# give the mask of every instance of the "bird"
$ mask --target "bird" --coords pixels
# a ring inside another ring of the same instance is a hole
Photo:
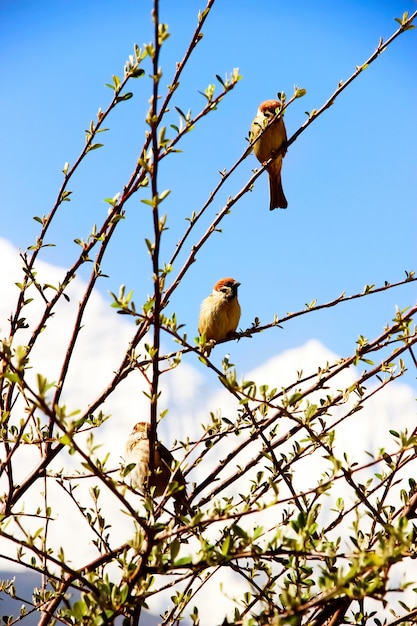
[[[266,100],[260,104],[251,126],[250,137],[252,144],[259,137],[260,133],[265,129],[258,141],[253,145],[253,151],[258,160],[263,164],[269,160],[281,147],[287,141],[287,137],[283,117],[277,117],[273,123],[268,126],[272,119],[275,118],[281,107],[281,102],[278,100]],[[277,208],[287,208],[288,204],[283,190],[281,178],[282,160],[285,155],[286,149],[268,166],[267,170],[269,175],[270,193],[270,210]]]
[[[238,299],[238,288],[241,284],[234,279],[226,276],[215,283],[212,293],[208,297],[204,299],[201,305],[198,326],[198,333],[208,342],[214,343],[234,335],[240,319],[241,311],[240,305]],[[209,355],[211,350],[211,346],[206,346],[204,350],[205,354]]]
[[[148,489],[154,488],[153,495],[157,497],[162,496],[170,483],[176,482],[179,489],[174,491],[172,495],[175,501],[174,507],[177,514],[183,513],[189,510],[189,503],[184,476],[179,468],[175,468],[175,460],[170,451],[156,438],[155,444],[154,463],[154,471],[150,475],[149,466],[150,448],[149,444],[150,424],[146,422],[138,422],[134,426],[126,444],[126,450],[125,467],[135,464],[127,476],[130,486],[144,495]]]

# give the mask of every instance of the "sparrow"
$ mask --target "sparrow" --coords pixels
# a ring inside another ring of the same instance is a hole
[[[284,124],[283,117],[278,117],[273,123],[268,126],[269,122],[274,118],[281,107],[281,102],[278,100],[266,100],[260,104],[256,116],[251,125],[250,138],[252,143],[260,135],[261,131],[266,128],[259,140],[253,146],[254,153],[258,160],[263,164],[269,160],[281,147],[287,140],[286,130]],[[266,168],[269,174],[270,192],[270,210],[277,208],[287,208],[288,204],[282,187],[281,176],[282,160],[285,155],[286,149]]]
[[[131,486],[136,490],[143,493],[150,488],[154,488],[153,495],[157,497],[164,494],[169,483],[176,482],[180,488],[172,494],[175,501],[175,512],[179,514],[188,510],[189,506],[185,480],[179,468],[175,469],[175,460],[171,453],[160,441],[156,440],[155,445],[154,462],[155,468],[151,476],[149,470],[149,462],[150,450],[149,443],[150,423],[137,422],[126,443],[126,452],[125,467],[134,464],[134,466],[127,476]]]
[[[198,329],[199,334],[204,337],[206,341],[213,343],[234,335],[240,319],[241,310],[237,295],[238,288],[241,284],[229,276],[218,281],[215,285],[212,293],[202,302],[199,316]],[[211,348],[206,346],[205,353],[209,356]]]

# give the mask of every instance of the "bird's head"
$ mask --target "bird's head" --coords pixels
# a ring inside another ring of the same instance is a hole
[[[143,439],[144,438],[148,437],[150,428],[150,424],[146,422],[139,422],[134,425],[133,429],[132,434],[141,435]]]
[[[265,115],[272,117],[276,115],[278,113],[282,106],[280,101],[278,100],[267,100],[263,102],[262,102],[259,107],[259,111]]]
[[[227,300],[230,300],[237,297],[238,288],[241,284],[234,279],[229,277],[221,279],[215,284],[214,288],[214,292],[224,294]]]

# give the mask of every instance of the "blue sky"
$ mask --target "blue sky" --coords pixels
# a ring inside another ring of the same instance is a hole
[[[169,304],[191,338],[195,336],[199,305],[218,278],[230,275],[241,281],[242,330],[258,316],[264,324],[313,300],[328,302],[343,292],[360,292],[366,283],[395,282],[416,266],[416,179],[415,175],[416,37],[416,30],[402,34],[289,149],[283,165],[283,184],[289,205],[287,210],[268,211],[268,181],[265,173],[221,224],[223,232],[212,237]],[[187,223],[183,219],[201,207],[218,181],[220,170],[229,169],[245,149],[248,130],[259,103],[284,90],[290,97],[295,83],[308,92],[286,111],[285,121],[289,137],[306,119],[305,112],[321,106],[339,84],[372,54],[381,36],[385,41],[397,28],[394,18],[415,10],[415,2],[294,2],[233,3],[217,1],[204,29],[204,37],[183,76],[173,104],[196,114],[205,102],[197,92],[238,66],[243,78],[218,109],[184,139],[183,152],[163,161],[160,186],[173,190],[162,208],[169,214],[162,261],[167,260]],[[73,163],[84,145],[84,129],[109,102],[112,94],[105,86],[113,74],[123,75],[123,66],[134,45],[152,40],[151,2],[75,2],[1,0],[0,11],[3,32],[0,44],[2,151],[2,236],[21,249],[34,243],[39,226],[31,217],[49,213],[61,183],[64,162]],[[57,247],[44,249],[42,260],[66,267],[80,251],[73,238],[86,238],[93,224],[101,222],[108,208],[102,200],[120,191],[134,167],[143,141],[151,82],[149,77],[132,83],[134,97],[116,108],[106,125],[111,131],[100,135],[105,147],[90,154],[71,182],[72,201],[63,205],[48,238]],[[285,349],[300,345],[313,336],[344,357],[353,351],[358,334],[373,338],[395,314],[395,306],[406,307],[415,301],[415,285],[298,318],[285,326],[226,348],[243,371]],[[143,239],[153,237],[148,208],[134,196],[127,206],[127,216],[109,251],[100,288],[106,298],[123,283],[135,291],[135,303],[140,304],[151,290],[151,265]],[[177,63],[183,56],[203,2],[161,1],[160,19],[168,24],[171,34],[162,51],[163,89],[170,81]],[[219,196],[189,243],[195,243],[228,197],[240,190],[258,164],[253,156],[248,157]],[[172,106],[166,124],[179,121]]]

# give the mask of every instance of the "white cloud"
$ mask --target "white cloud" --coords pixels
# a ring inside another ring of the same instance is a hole
[[[63,399],[70,409],[86,409],[109,383],[134,332],[134,327],[125,317],[117,315],[105,298],[95,292],[89,303],[74,358],[65,386]],[[180,366],[164,377],[161,407],[170,409],[160,428],[160,436],[168,447],[174,439],[198,439],[202,434],[201,424],[208,424],[210,411],[221,410],[221,415],[233,421],[239,408],[238,402],[222,387],[216,392],[202,371],[184,361]],[[362,462],[369,458],[363,451],[375,453],[392,440],[388,431],[414,427],[414,393],[408,385],[394,384],[371,398],[366,409],[355,414],[338,428],[337,452],[346,451],[350,459]],[[117,468],[124,451],[125,440],[135,421],[148,419],[148,406],[143,391],[146,387],[143,377],[135,371],[111,395],[102,409],[113,416],[98,429],[94,438],[102,447],[99,456],[111,451],[111,467]],[[48,496],[53,512],[48,539],[53,546],[63,545],[69,562],[77,567],[98,554],[91,542],[94,536],[87,522],[82,520],[79,511],[57,484],[50,480],[48,484]],[[85,290],[85,283],[77,278],[69,287],[70,302],[61,303],[34,351],[32,379],[37,372],[57,381],[79,303]],[[312,341],[276,356],[247,374],[245,378],[280,389],[291,384],[302,369],[304,375],[316,373],[318,367],[337,361],[337,356],[317,341]],[[216,594],[216,603],[211,602],[221,580],[231,596],[240,594],[244,587],[243,581],[228,570],[213,577],[196,599],[206,626],[220,622],[226,606],[231,609],[233,605],[224,594]],[[22,279],[19,258],[14,248],[6,241],[0,239],[0,257],[8,272],[0,274],[0,327],[2,336],[9,334],[7,320],[16,302],[18,290],[14,283]],[[122,544],[132,532],[132,525],[115,496],[103,488],[100,504],[112,523],[110,531],[112,545]],[[238,444],[238,439],[233,435],[212,450],[190,475],[193,482],[203,480],[223,457]],[[300,490],[314,486],[328,463],[316,454],[299,463],[295,481]],[[15,478],[19,483],[38,464],[39,454],[35,446],[21,446]],[[54,284],[63,279],[64,269],[39,262],[36,267],[40,281]],[[43,482],[38,481],[25,498],[26,513],[34,512],[43,502]],[[63,450],[54,463],[55,468],[64,468],[64,473],[71,473],[80,468],[80,460]],[[249,447],[221,474],[222,478],[233,475],[240,462],[245,462],[259,451],[258,441]],[[32,329],[41,314],[44,304],[32,287],[35,300],[24,308]],[[74,495],[85,507],[93,504],[87,492],[97,479],[80,479]],[[278,510],[271,508],[258,515],[257,522],[268,528],[274,527]],[[334,389],[344,389],[354,381],[355,372],[351,370],[342,373],[332,384]],[[238,494],[241,484],[247,484],[248,478],[261,468],[261,464],[229,489],[229,494]],[[326,417],[329,426],[342,417],[346,406],[334,410],[332,417]],[[149,603],[152,609],[159,612],[165,609],[163,598],[159,596]],[[279,432],[284,433],[295,424],[287,418],[281,418]],[[0,539],[0,548],[3,554],[14,554],[16,549]],[[21,331],[16,337],[22,345],[27,341],[30,331]],[[345,485],[340,480],[340,495],[347,496]],[[292,442],[279,448],[279,453],[290,450]],[[252,516],[241,524],[251,526],[255,523]],[[0,482],[0,492],[6,490],[6,480]],[[39,521],[33,520],[33,527],[39,526]],[[210,534],[214,538],[217,532],[214,528]],[[202,495],[213,489],[211,484]],[[191,542],[183,551],[191,550]]]

